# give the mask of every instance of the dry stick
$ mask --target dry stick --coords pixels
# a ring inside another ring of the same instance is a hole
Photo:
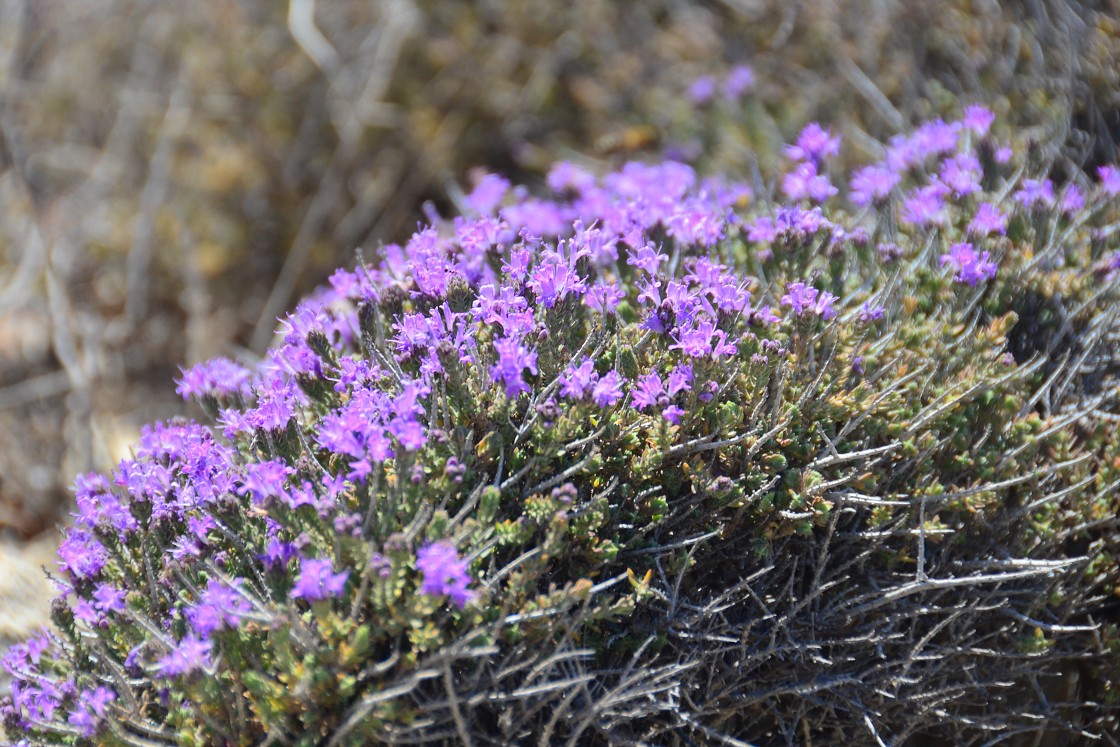
[[[903,131],[907,126],[906,118],[896,109],[889,99],[863,71],[845,54],[836,54],[839,70],[845,79],[872,107],[875,111],[897,131]]]
[[[290,0],[287,18],[288,28],[293,38],[300,47],[322,72],[329,75],[338,72],[341,68],[341,59],[337,51],[316,25],[314,20],[315,0]]]
[[[70,377],[66,371],[56,371],[30,378],[0,389],[0,409],[13,408],[59,395],[70,390],[72,385]]]
[[[147,317],[147,275],[155,239],[155,224],[158,211],[167,199],[170,182],[170,161],[173,149],[189,122],[189,97],[186,72],[180,71],[174,90],[170,97],[155,150],[152,156],[147,178],[141,192],[139,209],[134,223],[132,242],[126,261],[127,273],[126,313],[130,323],[134,328],[140,325]]]
[[[460,709],[458,697],[451,672],[449,659],[444,659],[443,666],[443,681],[448,698],[448,702],[454,719],[456,730],[462,745],[469,747],[473,744],[468,731],[466,722]]]

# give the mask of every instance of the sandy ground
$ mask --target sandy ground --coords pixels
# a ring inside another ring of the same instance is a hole
[[[0,653],[5,652],[9,646],[22,640],[48,623],[49,604],[55,592],[46,578],[42,568],[54,568],[54,555],[58,547],[59,537],[53,532],[47,532],[32,542],[24,543],[0,541]],[[7,673],[0,669],[0,693],[6,693],[8,680]]]

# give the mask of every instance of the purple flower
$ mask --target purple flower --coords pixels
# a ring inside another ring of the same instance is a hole
[[[595,187],[596,179],[592,173],[580,167],[567,162],[558,162],[552,166],[546,180],[549,187],[554,193],[561,194],[566,192],[583,193]]]
[[[245,477],[241,486],[236,490],[239,495],[251,494],[254,505],[263,505],[269,498],[279,498],[285,501],[289,494],[286,486],[287,478],[296,471],[284,462],[279,460],[270,460],[247,464]]]
[[[45,633],[41,633],[21,644],[13,645],[0,661],[4,670],[14,677],[20,677],[30,662],[35,668],[39,666],[42,655],[50,647],[50,641]]]
[[[969,154],[960,154],[946,160],[943,164],[939,175],[940,181],[946,185],[956,196],[963,196],[975,193],[980,190],[980,181],[983,175],[981,165],[975,157]]]
[[[707,75],[696,78],[690,85],[688,91],[688,96],[691,102],[696,105],[702,105],[711,100],[715,93],[716,89],[716,82],[714,78]]]
[[[623,397],[622,388],[623,379],[616,371],[612,370],[597,380],[592,387],[591,397],[598,407],[609,407],[617,403]]]
[[[250,374],[249,370],[226,358],[217,358],[183,371],[175,391],[185,400],[207,396],[222,398],[237,395],[248,396]]]
[[[1101,181],[1101,189],[1108,195],[1113,197],[1120,196],[1120,169],[1112,165],[1103,165],[1097,168],[1097,173]]]
[[[695,244],[706,247],[711,246],[723,238],[723,225],[725,218],[722,212],[713,212],[712,208],[693,203],[676,211],[664,221],[668,234],[684,244]]]
[[[997,265],[990,260],[990,254],[986,251],[979,255],[970,243],[963,242],[951,245],[949,254],[942,255],[940,259],[942,267],[949,266],[955,270],[954,282],[962,283],[974,286],[980,281],[994,278],[997,271]]]
[[[187,536],[180,536],[172,543],[171,547],[168,551],[168,555],[175,561],[182,561],[187,558],[196,558],[201,556],[202,552],[202,546],[195,538]]]
[[[755,219],[751,224],[746,224],[747,232],[747,238],[751,241],[763,243],[767,243],[773,241],[777,236],[777,230],[773,220],[767,216],[763,216]]]
[[[444,540],[425,545],[417,552],[416,567],[424,575],[420,593],[433,596],[449,596],[452,602],[461,609],[469,602],[475,598],[476,593],[468,588],[470,580],[466,561],[459,558],[455,546],[449,541]]]
[[[589,287],[584,295],[583,301],[585,305],[601,314],[613,314],[621,301],[625,299],[625,292],[614,282],[598,283]]]
[[[101,524],[107,524],[122,534],[132,533],[140,527],[127,506],[111,492],[108,482],[103,475],[91,474],[78,476],[75,481],[75,498],[78,509],[77,524],[85,528],[92,529]]]
[[[390,434],[394,436],[407,451],[415,451],[423,447],[427,441],[427,435],[422,424],[411,417],[407,418],[397,417],[390,422],[388,430]]]
[[[634,383],[631,389],[631,400],[633,407],[640,410],[648,407],[657,405],[660,399],[666,395],[661,376],[654,371],[646,375],[639,377]]]
[[[668,396],[672,397],[682,391],[689,391],[694,378],[693,369],[690,364],[684,363],[676,366],[669,374],[667,392]]]
[[[675,405],[670,405],[662,410],[662,416],[675,425],[679,425],[681,417],[687,412],[684,409]]]
[[[873,165],[864,167],[855,172],[850,182],[851,198],[855,204],[864,207],[874,203],[878,205],[883,203],[901,180],[900,174],[884,166]]]
[[[1085,201],[1081,191],[1077,185],[1070,183],[1063,195],[1061,203],[1061,210],[1067,217],[1071,217],[1082,209],[1085,205]]]
[[[289,561],[298,556],[298,549],[294,544],[282,541],[277,537],[273,536],[269,540],[265,547],[264,552],[258,556],[268,567],[286,566]]]
[[[796,201],[808,199],[818,202],[823,202],[838,192],[837,188],[832,185],[826,176],[818,174],[816,164],[810,161],[798,163],[793,171],[785,175],[782,185],[783,191],[791,200]]]
[[[1050,179],[1024,179],[1019,190],[1014,193],[1013,198],[1025,207],[1032,207],[1040,203],[1046,206],[1053,206],[1055,199],[1053,185]]]
[[[668,260],[668,256],[660,253],[652,244],[646,244],[639,248],[636,252],[632,252],[627,259],[627,264],[639,268],[651,276],[657,276],[661,263]]]
[[[532,271],[528,285],[545,308],[551,308],[569,294],[581,294],[585,286],[584,282],[573,269],[558,261],[547,261],[540,264]]]
[[[69,712],[68,723],[79,729],[84,737],[91,738],[95,735],[99,724],[104,721],[108,704],[116,699],[116,694],[107,688],[102,686],[93,691],[84,690],[80,692],[76,706]]]
[[[912,191],[904,200],[902,206],[902,216],[905,221],[920,227],[927,227],[944,224],[947,219],[946,211],[945,198],[949,190],[946,186],[938,182]]]
[[[927,157],[933,155],[944,155],[957,149],[959,125],[955,123],[946,123],[939,118],[923,124],[914,132],[913,139],[917,152],[923,160]]]
[[[204,667],[209,667],[213,665],[210,655],[212,646],[211,641],[200,638],[189,632],[168,654],[155,663],[155,669],[164,676],[172,677],[190,673]]]
[[[754,75],[753,70],[746,64],[734,67],[728,74],[723,85],[723,93],[725,98],[729,100],[737,100],[753,86],[754,82]]]
[[[187,518],[188,529],[195,537],[204,542],[206,542],[209,531],[217,528],[218,525],[213,516],[205,513],[200,516],[191,516]]]
[[[591,358],[585,357],[578,367],[566,369],[560,378],[560,395],[570,399],[581,399],[587,394],[594,383],[599,379],[594,369],[594,363]]]
[[[225,626],[236,628],[243,616],[252,611],[248,601],[241,596],[237,589],[244,583],[244,579],[236,579],[231,587],[216,579],[209,579],[206,590],[201,594],[197,603],[186,610],[186,616],[192,627],[200,636],[207,638],[215,631]]]
[[[998,208],[989,203],[981,203],[978,207],[976,213],[968,227],[968,232],[973,235],[983,237],[994,233],[1002,235],[1006,233],[1007,219]]]
[[[882,305],[874,305],[869,301],[865,301],[860,310],[859,316],[859,320],[864,323],[868,323],[882,319],[885,309]]]
[[[342,571],[338,573],[332,573],[333,565],[329,559],[316,559],[302,558],[300,573],[291,593],[292,598],[301,598],[311,602],[334,596],[339,596],[343,591],[346,582],[349,576],[349,571]]]
[[[884,263],[889,264],[903,257],[905,253],[903,249],[893,242],[885,242],[877,245],[876,250],[879,256]]]
[[[829,157],[839,153],[840,136],[832,136],[830,130],[822,128],[818,123],[812,122],[803,129],[798,138],[796,144],[785,148],[786,155],[795,160],[812,161],[819,163]]]
[[[827,291],[823,292],[802,282],[794,282],[787,285],[787,294],[782,297],[781,302],[783,306],[790,306],[795,316],[801,317],[806,315],[813,314],[824,320],[832,319],[836,314],[833,304],[837,297]]]
[[[494,347],[498,357],[497,363],[490,368],[490,374],[494,379],[503,383],[505,387],[506,395],[512,399],[523,393],[528,393],[531,389],[522,378],[522,372],[527,370],[534,375],[538,373],[537,364],[537,353],[527,348],[516,338],[507,337],[495,340]]]
[[[301,396],[297,392],[294,384],[278,371],[270,371],[263,377],[257,388],[258,398],[257,406],[246,411],[246,419],[255,428],[274,431],[286,428],[301,400]]]
[[[923,124],[909,136],[898,135],[891,139],[891,143],[887,153],[887,163],[891,169],[900,172],[922,164],[932,156],[941,156],[956,150],[958,143],[958,131],[960,127],[959,123],[947,124],[941,118]]]
[[[28,717],[36,721],[49,722],[60,705],[64,694],[57,684],[44,678],[38,678],[35,686],[31,686],[18,680],[11,685],[12,697],[16,709],[27,712]]]
[[[99,626],[104,620],[104,615],[97,611],[93,603],[86,599],[80,598],[74,604],[72,609],[75,619],[82,621],[92,626]]]
[[[679,329],[675,337],[676,342],[669,346],[669,350],[681,350],[684,354],[694,358],[708,356],[717,357],[734,355],[737,351],[736,344],[728,342],[726,334],[723,330],[717,329],[715,323],[706,319],[697,319],[694,326]]]
[[[474,188],[466,200],[468,206],[476,213],[486,216],[493,215],[510,188],[510,182],[499,175],[493,174],[487,174],[479,178]]]
[[[106,583],[98,584],[93,596],[96,607],[103,612],[107,612],[111,611],[118,612],[125,610],[125,601],[126,593],[122,590],[116,588]]]
[[[61,544],[58,551],[59,566],[62,571],[68,572],[74,577],[80,579],[91,578],[98,574],[105,565],[108,559],[108,555],[105,549],[90,533],[80,529],[72,529]]]
[[[987,134],[996,116],[985,106],[978,104],[974,104],[965,108],[961,122],[964,127],[979,136],[983,136]]]

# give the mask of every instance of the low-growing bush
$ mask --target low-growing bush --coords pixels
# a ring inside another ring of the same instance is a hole
[[[659,0],[622,4],[599,0],[547,1],[351,0],[222,0],[204,3],[157,3],[134,0],[37,0],[0,15],[5,122],[0,178],[0,274],[6,276],[0,310],[0,528],[28,537],[54,525],[67,506],[66,486],[75,473],[112,466],[145,422],[169,417],[180,408],[165,385],[171,370],[244,346],[257,356],[267,348],[277,315],[320,282],[352,248],[408,239],[424,201],[448,205],[455,181],[480,164],[518,181],[538,179],[556,159],[602,158],[599,174],[638,154],[671,150],[705,172],[774,173],[782,144],[807,120],[826,120],[851,136],[841,164],[872,159],[877,142],[922,119],[953,115],[960,101],[984,97],[1008,124],[1029,133],[1064,176],[1116,161],[1120,130],[1120,24],[1106,4],[1055,0],[1003,3],[968,0],[742,1]]]
[[[1068,740],[1116,733],[1117,629],[1118,390],[1117,169],[1059,188],[990,134],[991,113],[974,105],[956,122],[933,121],[893,140],[881,159],[834,186],[830,169],[840,138],[813,124],[786,150],[777,203],[758,185],[700,176],[681,162],[632,163],[601,177],[566,162],[552,168],[544,198],[490,174],[473,186],[459,218],[438,219],[374,261],[343,271],[283,320],[281,340],[254,371],[223,358],[183,372],[178,392],[201,401],[218,428],[181,420],[152,426],[111,475],[78,479],[76,524],[61,547],[52,629],[12,649],[4,661],[15,682],[4,709],[8,733],[28,744],[657,744],[901,744],[913,736],[976,745],[1050,733]]]

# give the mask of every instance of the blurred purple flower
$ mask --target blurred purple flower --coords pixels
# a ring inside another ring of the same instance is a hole
[[[859,320],[864,323],[868,323],[879,320],[884,316],[885,308],[881,305],[874,305],[869,301],[865,301],[860,310],[859,315]]]
[[[1061,204],[1061,210],[1067,217],[1071,217],[1084,208],[1085,202],[1083,194],[1077,185],[1070,183],[1067,187],[1062,197]]]
[[[211,641],[203,639],[189,632],[179,643],[172,648],[171,652],[157,661],[154,668],[162,675],[172,677],[187,674],[202,668],[212,666],[213,662],[210,657],[212,645]]]
[[[674,405],[670,405],[662,410],[662,416],[675,425],[679,425],[681,417],[686,414],[686,411],[681,407]]]
[[[712,98],[716,91],[716,80],[711,76],[706,75],[696,78],[690,85],[688,91],[688,97],[691,102],[696,105],[702,105],[708,103]]]
[[[231,588],[218,579],[210,579],[205,590],[197,602],[186,610],[186,616],[195,632],[206,639],[215,631],[225,626],[237,628],[242,617],[251,611],[251,604],[236,590],[244,584],[244,579],[235,579]]]
[[[728,74],[723,85],[723,93],[725,98],[729,100],[736,100],[753,87],[754,81],[754,74],[752,69],[746,64],[735,66]]]
[[[660,399],[666,395],[662,380],[658,372],[654,371],[635,380],[631,388],[631,403],[633,407],[640,410],[658,404]]]
[[[938,177],[957,197],[972,194],[980,190],[980,181],[983,175],[982,169],[978,160],[970,154],[959,154],[944,161]]]
[[[985,106],[978,104],[974,104],[965,108],[961,122],[964,127],[979,136],[983,136],[987,134],[996,116]]]
[[[176,391],[184,400],[209,396],[219,398],[229,397],[235,395],[248,396],[249,390],[250,371],[229,359],[220,357],[197,365],[189,369],[183,370],[180,378],[177,383]]]
[[[476,593],[468,588],[470,581],[466,561],[459,558],[454,545],[450,541],[443,540],[423,546],[417,551],[416,567],[424,575],[420,593],[435,596],[447,595],[455,605],[461,609],[469,602],[475,598]]]
[[[582,193],[589,190],[595,186],[596,180],[592,173],[580,167],[567,162],[558,162],[551,167],[546,180],[549,187],[553,192],[560,194],[567,192]]]
[[[1013,193],[1014,199],[1025,207],[1032,207],[1040,203],[1046,206],[1051,206],[1056,202],[1051,179],[1024,179],[1019,190]]]
[[[1103,165],[1097,168],[1097,173],[1101,181],[1101,189],[1108,195],[1113,197],[1120,196],[1120,169],[1112,165]]]
[[[944,184],[936,182],[927,186],[913,190],[903,201],[902,208],[902,219],[916,226],[927,228],[933,226],[943,225],[947,219],[945,198],[949,190]]]
[[[291,592],[292,598],[301,598],[310,602],[341,595],[350,572],[346,570],[333,574],[333,565],[329,559],[322,559],[302,558],[300,566],[300,574]]]
[[[486,216],[493,215],[510,188],[510,182],[501,176],[494,174],[485,174],[478,179],[474,188],[467,197],[466,202],[470,209],[479,214]]]
[[[812,122],[805,127],[799,135],[795,145],[785,146],[785,154],[792,159],[802,161],[812,161],[819,163],[831,156],[839,155],[840,136],[832,136],[830,130],[823,128],[816,122]]]
[[[992,204],[986,202],[979,205],[974,216],[967,229],[969,234],[982,237],[992,234],[1004,235],[1007,227],[1007,218]]]
[[[107,583],[102,583],[97,586],[93,595],[93,599],[96,606],[101,612],[119,612],[125,610],[125,601],[126,595],[125,591],[118,589]]]
[[[994,278],[997,272],[997,265],[990,260],[990,254],[986,251],[979,255],[972,245],[966,242],[952,244],[949,253],[941,256],[940,261],[942,267],[949,266],[953,268],[955,272],[954,280],[959,283],[975,286],[980,281]]]
[[[108,704],[116,699],[116,694],[103,685],[92,691],[84,690],[79,693],[78,702],[68,715],[68,723],[77,728],[87,739],[95,736],[98,726],[104,721]]]
[[[782,184],[783,191],[790,200],[797,201],[808,199],[817,202],[823,202],[838,192],[825,175],[818,175],[815,162],[809,161],[798,163],[793,170],[785,175]]]
[[[598,378],[594,368],[594,362],[586,356],[578,367],[566,369],[560,378],[560,395],[570,399],[580,399],[584,397]]]
[[[889,197],[891,192],[901,181],[900,174],[884,166],[873,165],[864,167],[855,172],[849,184],[851,191],[850,195],[853,202],[857,205],[865,207],[871,204],[882,204]]]
[[[783,306],[790,306],[795,316],[801,317],[806,315],[813,314],[824,320],[828,320],[836,316],[836,310],[832,307],[837,297],[826,291],[821,291],[802,282],[794,282],[787,285],[787,294],[782,297],[781,302]]]

